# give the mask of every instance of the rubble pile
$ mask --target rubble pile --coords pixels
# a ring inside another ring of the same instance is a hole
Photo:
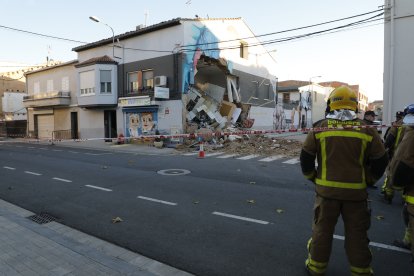
[[[280,155],[296,157],[300,154],[302,143],[296,140],[291,140],[287,138],[273,138],[263,135],[231,135],[219,136],[223,133],[230,133],[245,129],[250,129],[254,123],[254,119],[251,119],[249,115],[251,104],[245,104],[241,103],[240,93],[236,87],[236,83],[231,79],[227,79],[227,89],[207,82],[202,84],[198,83],[194,86],[190,87],[184,99],[186,114],[186,133],[192,134],[203,137],[204,147],[205,152],[219,151],[228,154],[248,155],[255,154],[265,156]],[[184,139],[184,143],[175,149],[182,151],[194,151],[199,149],[199,141],[192,139]]]
[[[275,138],[271,138],[263,136],[248,136],[244,135],[242,139],[238,139],[234,141],[228,140],[224,141],[222,149],[219,150],[227,153],[242,154],[257,154],[265,156],[277,155],[294,156],[299,156],[302,147],[302,143],[298,141],[286,139]]]
[[[262,135],[255,135],[251,136],[245,135],[241,136],[235,135],[228,135],[230,136],[217,138],[215,137],[208,137],[205,139],[204,150],[207,153],[218,151],[228,154],[232,154],[247,155],[256,154],[264,156],[283,155],[289,157],[299,157],[302,146],[302,142],[285,138],[273,138]],[[198,149],[198,143],[194,140],[187,140],[180,149],[177,150],[189,152],[194,151]]]

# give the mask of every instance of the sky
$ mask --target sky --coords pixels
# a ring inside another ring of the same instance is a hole
[[[2,5],[0,20],[0,65],[9,62],[33,65],[45,62],[48,55],[53,60],[66,61],[76,59],[76,53],[71,49],[83,44],[44,37],[17,31],[10,28],[89,43],[113,36],[109,27],[90,21],[89,16],[96,16],[113,28],[115,35],[135,30],[136,26],[142,24],[151,25],[178,17],[185,18],[203,17],[216,18],[227,18],[242,17],[255,35],[268,34],[330,21],[378,10],[384,5],[384,0],[297,0],[293,1],[279,0],[211,0],[207,1],[195,0],[153,0],[149,1],[129,0],[116,1],[112,0],[0,0]],[[375,21],[360,27],[302,39],[280,43],[273,43],[266,46],[277,63],[277,76],[280,81],[291,79],[318,82],[331,81],[335,80],[360,85],[360,91],[367,94],[370,102],[382,99],[384,46],[384,30],[382,21]],[[259,37],[263,41],[319,31],[343,25],[375,15],[377,13],[299,31]]]

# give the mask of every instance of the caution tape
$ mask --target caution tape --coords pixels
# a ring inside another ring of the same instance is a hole
[[[331,127],[319,127],[296,129],[274,130],[251,130],[229,131],[213,131],[210,133],[194,133],[166,135],[142,135],[135,137],[100,138],[69,139],[25,139],[25,142],[33,143],[44,142],[54,143],[67,142],[74,142],[95,141],[104,140],[114,142],[118,142],[122,141],[126,142],[131,141],[136,141],[154,139],[178,139],[180,138],[197,139],[208,137],[218,137],[234,135],[256,135],[275,134],[274,138],[281,137],[299,135],[305,134],[311,131],[316,132],[335,130],[370,128],[376,128],[374,129],[393,127],[389,125],[360,125],[356,126],[348,125],[341,125],[343,126]],[[9,142],[7,141],[0,141],[0,143],[5,142]]]

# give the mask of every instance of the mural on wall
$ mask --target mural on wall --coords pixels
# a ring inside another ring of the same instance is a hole
[[[193,23],[192,30],[192,41],[189,42],[190,45],[186,46],[183,50],[185,54],[185,60],[183,66],[183,76],[182,81],[183,93],[187,93],[190,85],[194,84],[194,77],[197,72],[197,63],[201,56],[202,55],[208,56],[212,58],[219,59],[219,55],[220,51],[219,49],[218,38],[214,35],[211,32],[207,27],[203,25],[199,26]]]
[[[126,113],[126,129],[128,130],[127,137],[137,137],[141,135],[146,135],[155,134],[157,127],[158,121],[158,117],[156,112],[136,112],[132,113]]]

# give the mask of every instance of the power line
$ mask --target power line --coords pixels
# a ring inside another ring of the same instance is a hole
[[[187,45],[181,46],[182,49],[181,52],[192,52],[196,49],[185,49],[186,47],[208,45],[212,44],[236,41],[279,34],[289,32],[310,28],[350,19],[374,13],[379,11],[383,11],[383,9],[380,9],[372,11],[352,16],[342,18],[311,25],[285,30],[255,36],[216,42],[211,42],[199,44]],[[349,27],[349,26],[363,22],[376,17],[383,15],[383,12],[370,18],[361,20],[341,26],[320,31],[305,34],[301,35],[288,37],[265,41],[247,45],[249,47],[253,47],[261,45],[265,45],[284,42],[303,38],[307,36],[312,36],[317,35],[324,32],[328,32],[336,29]],[[0,28],[3,28],[11,30],[40,36],[50,38],[71,42],[77,43],[88,44],[88,42],[85,42],[71,39],[54,36],[33,32],[10,27],[0,25]],[[139,51],[156,52],[171,53],[171,50],[140,49],[138,48],[125,47],[124,49],[129,50]],[[204,51],[216,51],[228,49],[236,49],[240,47],[238,46],[215,48],[208,49],[204,49]]]
[[[44,34],[28,31],[15,28],[5,26],[1,25],[0,24],[0,28],[4,28],[6,29],[30,34],[44,37],[56,39],[70,42],[86,44],[89,42],[84,42],[76,40],[65,38],[54,36]]]
[[[343,25],[323,30],[294,36],[286,37],[259,42],[246,45],[248,47],[264,46],[265,45],[280,43],[299,39],[307,37],[314,36],[324,33],[329,33],[341,29],[349,28],[357,25],[364,24],[375,21],[384,19],[374,19],[384,14],[382,13],[376,15],[369,18],[357,21]],[[224,50],[239,49],[241,45],[234,45],[236,46],[221,47],[202,49],[204,51],[217,51]],[[185,49],[181,52],[192,52],[197,51],[197,49]],[[198,45],[204,45],[203,43]],[[205,43],[208,44],[210,43]]]
[[[246,40],[248,39],[262,37],[267,36],[284,33],[294,31],[305,29],[337,22],[347,20],[354,18],[363,16],[381,11],[383,11],[383,9],[380,9],[372,11],[356,15],[342,18],[315,24],[299,27],[294,28],[280,31],[268,33],[260,35],[248,37],[222,41],[204,43],[200,44],[196,44],[181,46],[184,47],[189,47],[196,46],[213,44],[218,43],[237,41],[242,40]]]

